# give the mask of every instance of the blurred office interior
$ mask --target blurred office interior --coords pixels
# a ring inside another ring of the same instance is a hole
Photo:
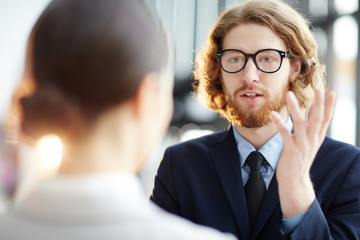
[[[173,39],[176,56],[175,63],[174,112],[172,121],[167,135],[164,140],[154,152],[148,163],[140,175],[143,181],[146,193],[150,194],[154,176],[164,150],[169,145],[226,128],[229,124],[213,112],[198,103],[192,89],[192,69],[194,57],[205,41],[209,30],[219,14],[225,9],[241,2],[241,0],[143,0],[160,19],[165,29],[169,32]],[[319,46],[318,53],[322,62],[327,65],[327,79],[329,87],[336,91],[338,99],[335,114],[328,135],[338,140],[360,146],[360,80],[359,35],[360,17],[359,10],[360,0],[283,0],[305,15],[310,20]],[[27,39],[32,26],[43,9],[51,1],[47,0],[0,0],[0,28],[1,32],[0,45],[0,123],[3,127],[0,136],[2,140],[0,166],[0,185],[5,192],[11,192],[17,182],[27,174],[17,165],[13,166],[14,157],[18,158],[18,162],[24,162],[23,158],[29,158],[28,149],[22,150],[22,154],[16,154],[17,141],[13,142],[6,139],[4,128],[5,118],[12,91],[21,78],[24,65],[25,48]],[[18,175],[12,174],[17,167]],[[28,165],[31,160],[27,160],[25,164]]]

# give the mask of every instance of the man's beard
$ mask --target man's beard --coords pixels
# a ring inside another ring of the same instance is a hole
[[[233,98],[239,94],[236,93],[248,90],[256,90],[261,91],[264,97],[270,97],[269,93],[265,89],[261,89],[245,86],[235,91],[234,96],[230,96],[228,100],[229,109],[229,113],[232,121],[244,127],[249,128],[259,128],[269,123],[270,121],[270,115],[271,111],[279,112],[285,105],[285,97],[286,93],[290,88],[289,84],[285,85],[281,92],[277,95],[275,99],[267,102],[259,109],[256,111],[251,111],[244,109],[242,109],[238,101]]]

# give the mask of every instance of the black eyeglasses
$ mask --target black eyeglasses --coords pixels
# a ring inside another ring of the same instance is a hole
[[[287,52],[275,49],[264,49],[260,50],[254,54],[247,54],[239,50],[235,49],[226,49],[217,52],[217,56],[220,62],[221,67],[225,72],[230,73],[235,73],[239,72],[244,69],[250,57],[252,58],[257,68],[261,71],[265,73],[274,73],[278,71],[281,67],[283,59],[284,58],[289,56],[289,52]]]

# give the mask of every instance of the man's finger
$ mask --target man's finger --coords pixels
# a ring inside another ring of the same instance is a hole
[[[303,142],[303,140],[307,138],[306,133],[306,128],[305,123],[304,116],[300,108],[296,98],[293,92],[289,91],[286,96],[286,102],[288,106],[290,111],[290,115],[294,125],[294,135],[297,142]]]
[[[281,117],[277,112],[273,111],[270,114],[272,120],[278,129],[279,132],[282,137],[283,141],[283,142],[287,142],[291,141],[292,136],[288,129],[287,130],[286,126]]]
[[[323,137],[325,137],[326,133],[327,130],[333,117],[336,101],[336,96],[335,92],[332,91],[328,93],[325,104],[325,110],[323,123],[321,128],[320,132]]]
[[[323,106],[325,105],[324,100],[324,92],[320,90],[317,90],[315,94],[315,101],[312,105],[309,112],[308,117],[308,137],[311,143],[315,143],[318,139],[318,137],[321,137],[321,131],[323,126],[324,112],[325,107]]]

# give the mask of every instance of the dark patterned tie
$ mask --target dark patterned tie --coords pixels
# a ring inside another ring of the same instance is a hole
[[[247,201],[250,225],[251,230],[252,230],[258,214],[261,204],[266,192],[266,188],[264,180],[262,175],[260,171],[261,166],[265,161],[265,159],[261,153],[257,151],[251,152],[246,161],[249,166],[251,170],[249,174],[249,178],[245,186],[245,190]]]

